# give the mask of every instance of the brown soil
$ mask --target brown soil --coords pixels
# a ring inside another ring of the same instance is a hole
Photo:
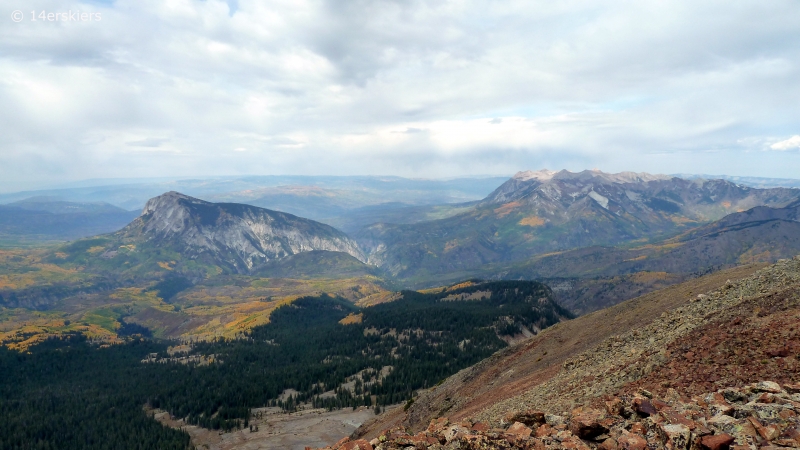
[[[797,382],[800,378],[800,304],[800,293],[794,285],[784,290],[753,298],[742,303],[735,308],[720,313],[714,321],[677,340],[668,347],[665,362],[648,375],[626,387],[627,392],[642,387],[658,394],[664,394],[668,388],[674,388],[680,393],[691,396],[729,386],[741,387],[758,379],[773,380],[782,384]]]

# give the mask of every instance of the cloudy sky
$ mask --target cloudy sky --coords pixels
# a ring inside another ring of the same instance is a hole
[[[675,0],[643,1],[379,1],[121,0],[106,2],[0,0],[0,191],[18,190],[89,178],[233,175],[240,174],[387,174],[422,177],[510,174],[522,169],[551,169],[701,173],[800,178],[800,8],[796,0],[718,1]]]

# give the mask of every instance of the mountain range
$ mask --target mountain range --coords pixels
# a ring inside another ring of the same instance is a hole
[[[99,287],[149,286],[166,281],[171,287],[164,292],[189,294],[234,275],[257,278],[358,279],[355,285],[372,287],[345,295],[338,281],[334,292],[356,300],[376,295],[388,286],[426,288],[471,278],[524,280],[533,278],[550,284],[559,302],[576,313],[585,313],[707,273],[745,263],[774,261],[798,251],[798,189],[755,189],[722,180],[686,180],[668,176],[631,173],[609,174],[598,171],[543,171],[518,173],[480,201],[449,208],[450,217],[404,224],[379,223],[365,227],[352,238],[330,226],[312,220],[244,204],[208,202],[172,191],[149,200],[139,217],[119,231],[69,243],[44,253],[44,261],[80,274],[80,281],[51,283],[43,280],[22,289],[0,289],[6,304],[43,307],[55,298]],[[74,209],[76,205],[49,202],[49,208]],[[79,207],[104,211],[115,208],[93,204]],[[46,280],[57,275],[46,270],[40,275]]]
[[[4,395],[25,408],[0,409],[6,423],[39,422],[41,382],[70,394],[69,400],[52,408],[57,417],[69,417],[79,404],[93,404],[117,394],[125,420],[82,411],[83,422],[102,420],[110,430],[142,419],[143,410],[158,410],[175,428],[202,427],[234,433],[248,423],[268,427],[252,408],[268,405],[289,411],[305,408],[382,407],[405,402],[361,428],[358,434],[371,440],[383,429],[399,426],[389,443],[399,449],[412,438],[452,441],[454,435],[429,421],[449,417],[478,439],[505,439],[509,433],[544,433],[536,443],[596,447],[603,433],[585,438],[557,426],[584,417],[569,409],[612,395],[639,395],[640,389],[665,399],[676,398],[667,388],[695,395],[769,376],[783,384],[796,382],[796,289],[799,278],[798,259],[787,259],[800,253],[800,190],[780,188],[757,189],[722,180],[688,180],[659,174],[543,171],[518,173],[480,200],[442,205],[375,205],[359,210],[360,220],[396,217],[396,223],[380,221],[349,234],[322,222],[248,204],[206,201],[173,190],[149,199],[138,215],[118,230],[42,248],[0,250],[0,344],[0,366],[32,381],[19,390],[0,382]],[[15,214],[118,214],[116,207],[98,203],[70,203],[51,198],[27,201],[8,207]],[[625,439],[655,439],[631,413],[610,410],[602,450],[626,448]],[[17,426],[0,428],[0,438],[24,439]],[[67,372],[42,370],[54,359],[69,361]],[[528,408],[547,409],[553,431],[529,417],[546,417]],[[100,384],[91,382],[95,356],[103,366]],[[182,430],[170,435],[169,439],[188,439]],[[730,329],[752,340],[740,341]]]
[[[50,189],[0,194],[0,204],[35,201],[45,198],[55,201],[78,204],[107,203],[128,211],[140,211],[149,199],[170,191],[178,191],[187,195],[215,202],[240,203],[284,212],[322,222],[348,232],[353,232],[368,224],[384,221],[404,223],[443,217],[449,213],[449,205],[480,200],[505,179],[500,177],[482,177],[455,179],[414,179],[386,176],[251,176],[247,177],[222,177],[191,179],[128,179],[90,180]],[[88,227],[75,229],[68,239],[64,238],[57,227],[40,228],[35,236],[17,234],[8,237],[6,247],[24,238],[26,242],[67,240],[115,231],[130,221],[134,215],[114,228],[99,229]]]
[[[468,211],[444,219],[410,224],[375,224],[354,235],[367,254],[368,261],[386,270],[394,276],[415,283],[423,283],[449,273],[464,274],[490,264],[521,262],[533,256],[585,247],[626,245],[658,242],[690,229],[757,206],[782,207],[796,200],[800,191],[786,188],[756,189],[721,180],[687,180],[667,176],[631,173],[607,174],[599,171],[557,172],[542,170],[517,174]]]

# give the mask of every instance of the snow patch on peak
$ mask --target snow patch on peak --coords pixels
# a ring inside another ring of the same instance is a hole
[[[539,181],[546,181],[551,179],[557,172],[544,169],[536,171],[521,171],[516,173],[513,177],[513,179],[521,181],[526,181],[530,180],[535,179]]]
[[[608,207],[609,199],[599,194],[594,191],[590,191],[592,192],[589,192],[588,196],[594,200],[601,206],[606,209],[608,209]]]

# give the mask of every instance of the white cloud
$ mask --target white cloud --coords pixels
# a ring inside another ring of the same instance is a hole
[[[215,0],[118,0],[109,6],[37,0],[35,9],[102,11],[102,21],[82,24],[10,23],[0,25],[0,178],[6,191],[30,180],[61,181],[66,178],[273,173],[395,174],[424,176],[505,173],[542,166],[668,172],[702,172],[789,176],[798,163],[796,152],[756,152],[773,136],[791,136],[800,120],[800,64],[800,12],[794,0],[762,2],[689,1],[524,1],[492,2],[487,0],[390,2],[382,1],[239,0],[233,14],[226,2]],[[726,158],[705,159],[708,150],[726,153]]]
[[[795,135],[790,138],[779,142],[776,142],[769,147],[774,150],[784,151],[794,149],[800,149],[800,135]]]

